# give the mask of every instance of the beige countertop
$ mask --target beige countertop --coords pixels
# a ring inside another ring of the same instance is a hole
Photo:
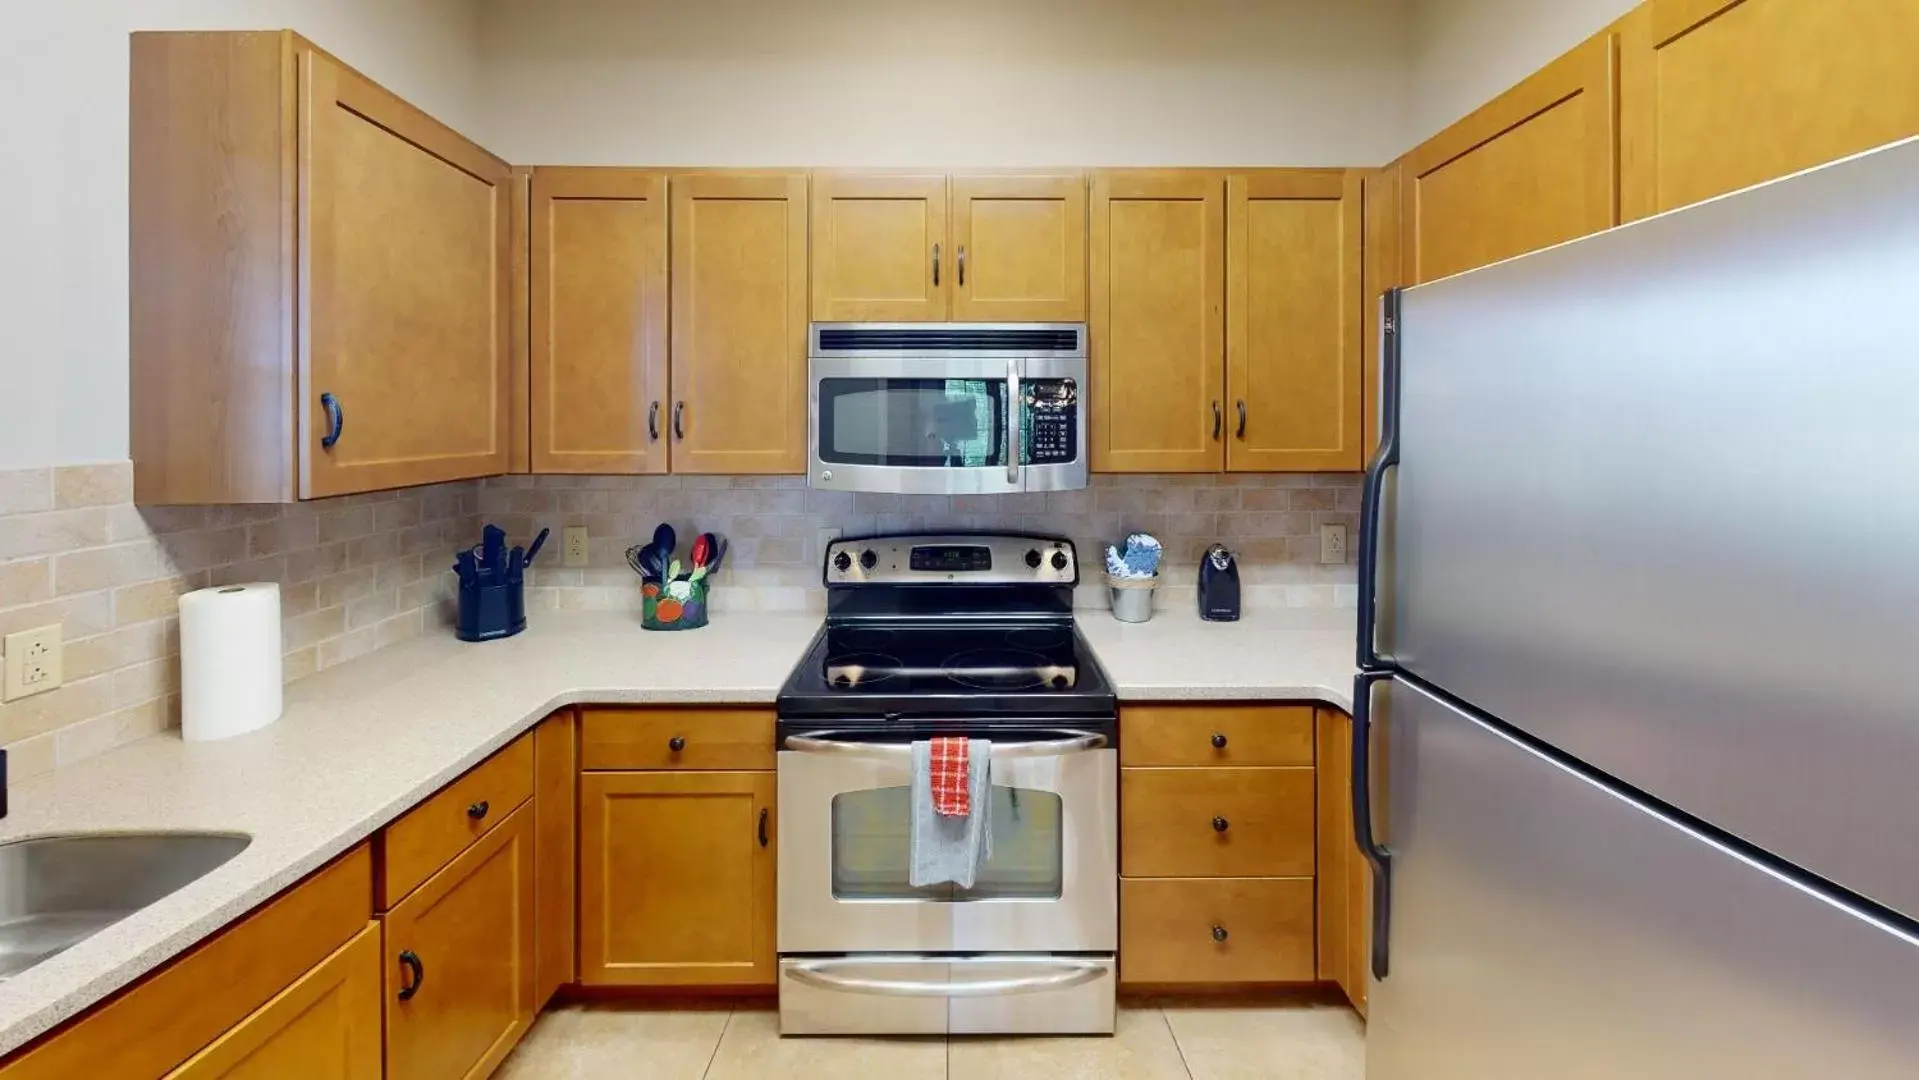
[[[0,985],[0,1055],[16,1048],[186,949],[360,841],[560,707],[577,703],[623,704],[769,703],[820,625],[819,615],[730,615],[695,633],[645,633],[628,614],[548,614],[517,638],[475,646],[438,634],[375,653],[288,686],[283,719],[262,731],[213,743],[185,744],[175,732],[147,739],[13,786],[0,840],[87,829],[240,831],[253,837],[247,849],[206,876]],[[1104,612],[1084,611],[1079,623],[1124,699],[1314,699],[1349,708],[1353,622],[1352,611],[1257,613],[1236,624],[1205,624],[1190,615],[1163,613],[1146,625],[1121,625]]]

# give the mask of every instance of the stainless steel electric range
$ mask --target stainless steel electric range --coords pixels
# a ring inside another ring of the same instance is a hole
[[[784,1034],[1102,1033],[1113,1031],[1117,940],[1117,711],[1113,687],[1075,628],[1071,600],[1080,565],[1070,540],[1014,535],[884,536],[834,542],[826,553],[827,623],[780,692],[778,701],[780,837],[778,929],[781,1029]],[[981,863],[973,887],[909,885],[909,744],[936,734],[991,739],[991,855]]]

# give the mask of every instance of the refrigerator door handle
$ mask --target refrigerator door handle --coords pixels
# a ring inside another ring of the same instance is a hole
[[[1392,666],[1393,657],[1379,653],[1376,640],[1377,626],[1379,535],[1386,474],[1400,463],[1400,410],[1399,406],[1401,289],[1393,288],[1381,296],[1381,345],[1380,440],[1374,456],[1368,466],[1363,485],[1358,560],[1358,667],[1363,671]]]
[[[1391,901],[1391,851],[1377,842],[1373,826],[1371,802],[1371,706],[1373,689],[1379,683],[1393,678],[1393,672],[1365,671],[1356,676],[1353,695],[1351,785],[1351,811],[1357,847],[1371,867],[1373,877],[1372,914],[1371,970],[1375,979],[1384,980],[1388,974],[1389,940]]]

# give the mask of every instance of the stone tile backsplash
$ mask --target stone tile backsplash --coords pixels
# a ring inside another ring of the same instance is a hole
[[[179,679],[176,597],[193,588],[247,581],[276,581],[282,588],[284,669],[289,681],[449,622],[451,551],[477,539],[477,481],[341,498],[290,506],[134,507],[129,463],[101,465],[0,471],[0,635],[52,623],[63,624],[65,684],[55,691],[0,705],[0,737],[13,778],[33,775],[177,724]]]
[[[1159,607],[1192,605],[1199,558],[1212,542],[1223,542],[1238,553],[1247,608],[1352,606],[1357,600],[1353,566],[1319,564],[1319,525],[1339,521],[1355,539],[1361,479],[1354,475],[1095,476],[1093,486],[1079,491],[998,496],[900,496],[810,491],[801,477],[502,477],[485,480],[478,496],[480,515],[521,538],[550,525],[556,534],[529,577],[529,610],[637,610],[637,581],[623,559],[626,547],[649,538],[656,524],[664,519],[685,537],[700,529],[726,535],[732,548],[712,594],[713,610],[821,610],[819,533],[833,527],[845,534],[952,529],[1033,531],[1074,538],[1089,569],[1076,601],[1083,607],[1106,607],[1107,599],[1097,573],[1103,545],[1134,531],[1149,531],[1165,543],[1168,560],[1156,598]],[[560,567],[558,529],[564,525],[585,525],[589,534],[590,565],[579,570]]]

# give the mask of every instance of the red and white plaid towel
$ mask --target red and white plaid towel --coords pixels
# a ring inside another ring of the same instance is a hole
[[[969,739],[961,737],[940,737],[930,740],[930,783],[934,808],[940,815],[962,817],[970,813],[970,770]]]

